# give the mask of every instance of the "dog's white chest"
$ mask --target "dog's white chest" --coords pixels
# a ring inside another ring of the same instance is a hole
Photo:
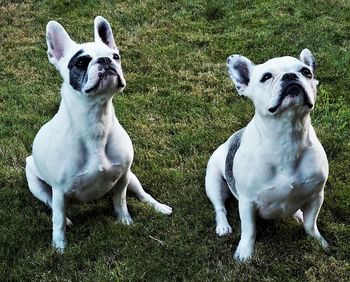
[[[84,202],[87,201],[100,198],[111,189],[116,183],[120,177],[124,174],[128,167],[123,165],[111,162],[105,154],[97,154],[89,157],[89,161],[85,165],[81,172],[73,179],[71,189],[69,193],[70,196]]]
[[[322,188],[326,178],[325,174],[319,169],[308,169],[302,165],[296,169],[290,169],[278,170],[267,179],[264,182],[261,178],[260,181],[261,181],[254,198],[259,215],[263,218],[268,219],[279,217],[291,216],[316,194],[319,193]]]
[[[302,148],[298,154],[293,153],[289,155],[287,149],[281,151],[275,148],[272,150],[265,150],[261,149],[254,153],[251,151],[249,156],[245,155],[245,158],[240,158],[240,165],[236,166],[236,171],[238,195],[250,199],[254,202],[256,209],[261,217],[267,219],[289,216],[293,214],[322,190],[328,175],[328,167],[326,157],[323,148],[315,145],[308,147]],[[253,168],[251,164],[255,164]]]
[[[259,190],[256,194],[256,201],[255,201],[259,215],[263,218],[268,219],[289,216],[293,214],[316,192],[321,189],[320,185],[321,179],[318,174],[310,175],[297,171],[293,173],[280,173],[265,183],[262,183]]]

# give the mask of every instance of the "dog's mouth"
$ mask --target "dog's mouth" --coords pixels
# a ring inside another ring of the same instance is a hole
[[[84,91],[87,93],[89,93],[95,91],[101,83],[102,82],[105,80],[106,80],[111,76],[116,76],[118,81],[118,87],[122,88],[123,87],[125,86],[115,68],[109,66],[108,69],[104,70],[103,72],[99,72],[98,75],[98,79],[95,85]]]
[[[275,113],[282,103],[286,97],[295,97],[301,95],[302,95],[306,105],[310,110],[313,106],[303,86],[298,83],[292,82],[283,88],[281,92],[277,102],[276,105],[268,109],[270,113]]]

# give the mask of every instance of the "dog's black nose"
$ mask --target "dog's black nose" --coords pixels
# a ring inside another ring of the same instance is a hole
[[[298,78],[296,74],[294,73],[285,73],[282,77],[281,81],[282,79],[282,81],[291,80],[296,80]]]
[[[112,60],[110,58],[106,57],[101,57],[97,59],[97,63],[102,64],[108,64],[112,63]]]

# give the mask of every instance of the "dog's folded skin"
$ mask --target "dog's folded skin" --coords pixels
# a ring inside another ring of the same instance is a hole
[[[231,233],[232,229],[227,220],[224,202],[230,194],[228,186],[238,200],[239,211],[241,222],[241,239],[234,256],[237,260],[244,261],[249,259],[253,252],[256,231],[255,224],[255,215],[268,219],[279,217],[292,216],[302,223],[307,233],[319,240],[323,247],[327,248],[328,244],[318,230],[316,220],[323,202],[324,192],[324,186],[328,176],[328,161],[323,148],[316,135],[311,123],[310,113],[314,106],[316,97],[316,87],[318,82],[315,78],[315,63],[314,58],[309,50],[305,49],[300,53],[300,59],[285,57],[272,59],[261,65],[255,65],[245,57],[236,55],[229,57],[227,62],[229,73],[239,93],[252,99],[255,107],[255,115],[235,142],[230,142],[231,138],[215,150],[208,163],[206,177],[206,192],[214,207],[216,214],[216,231],[219,236]]]
[[[127,208],[126,199],[126,188],[130,189],[141,201],[148,202],[158,211],[165,214],[170,214],[173,210],[168,206],[160,203],[144,191],[138,179],[130,170],[133,158],[133,148],[132,143],[128,135],[116,118],[112,101],[113,94],[117,91],[121,91],[125,86],[125,81],[122,70],[119,51],[116,46],[109,23],[103,17],[95,17],[95,42],[80,44],[73,42],[61,25],[53,21],[48,23],[46,32],[49,60],[59,71],[64,80],[61,90],[61,103],[57,114],[41,128],[35,138],[33,145],[33,154],[26,159],[26,174],[30,190],[34,196],[52,208],[53,233],[52,244],[59,252],[63,252],[66,244],[65,237],[65,231],[66,225],[72,225],[71,221],[65,217],[68,200],[72,198],[85,202],[99,198],[113,189],[113,206],[118,217],[124,224],[131,224],[132,220]]]

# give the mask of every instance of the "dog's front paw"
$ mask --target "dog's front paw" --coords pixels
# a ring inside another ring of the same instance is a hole
[[[228,235],[232,233],[232,229],[230,225],[228,223],[226,224],[218,224],[216,227],[216,234],[219,236],[223,236]]]
[[[253,252],[253,248],[247,245],[243,245],[239,244],[234,254],[234,259],[241,262],[246,262],[250,259],[251,259]]]
[[[125,214],[127,215],[120,216],[119,219],[120,220],[122,224],[126,225],[130,225],[134,222],[133,221],[131,217],[130,214]]]
[[[158,202],[154,204],[154,208],[156,211],[166,215],[170,215],[172,212],[172,208],[170,206],[163,204],[162,204]]]
[[[330,251],[329,250],[330,247],[328,242],[322,235],[319,240],[323,249],[326,251]]]
[[[57,253],[62,254],[64,253],[65,245],[66,247],[66,242],[63,240],[53,240],[52,243],[53,248],[54,248]]]

